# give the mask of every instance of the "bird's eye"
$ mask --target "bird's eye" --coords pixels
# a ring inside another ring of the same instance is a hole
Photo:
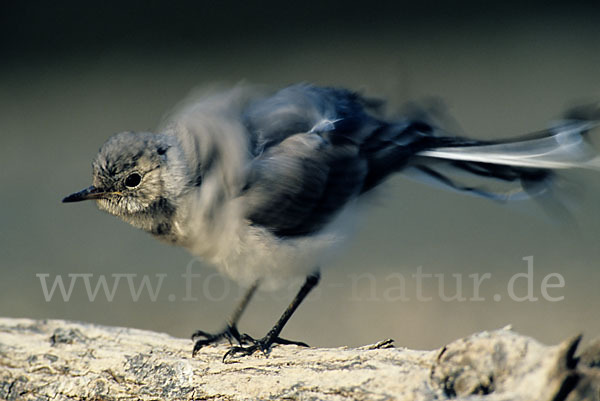
[[[137,187],[140,183],[142,178],[140,174],[136,173],[133,173],[128,176],[127,177],[124,182],[125,186],[129,188],[133,188]]]

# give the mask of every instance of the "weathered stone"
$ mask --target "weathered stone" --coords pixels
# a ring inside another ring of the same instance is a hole
[[[432,351],[416,351],[392,347],[389,340],[355,349],[344,348],[326,349],[305,348],[294,346],[276,346],[268,356],[259,354],[223,363],[222,358],[227,349],[226,345],[205,347],[195,358],[191,357],[192,342],[163,334],[128,328],[108,327],[56,320],[38,320],[0,318],[0,400],[200,400],[296,399],[307,400],[433,400],[593,400],[599,400],[600,376],[595,345],[578,358],[575,354],[579,336],[555,346],[547,346],[507,329],[478,333]]]

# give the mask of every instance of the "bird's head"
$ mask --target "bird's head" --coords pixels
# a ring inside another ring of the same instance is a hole
[[[169,165],[169,158],[178,157],[174,148],[174,138],[168,135],[147,133],[124,132],[112,136],[101,148],[93,162],[93,185],[81,191],[65,197],[62,201],[67,203],[93,199],[97,201],[99,208],[124,219],[135,225],[133,219],[136,215],[152,213],[156,209],[164,208],[171,202],[174,195],[171,187],[176,177],[169,177],[174,173]]]

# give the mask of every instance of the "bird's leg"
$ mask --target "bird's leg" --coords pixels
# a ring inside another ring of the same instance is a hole
[[[257,280],[248,290],[234,311],[223,330],[215,334],[208,333],[201,330],[197,330],[192,334],[192,338],[195,342],[192,355],[194,356],[203,346],[221,341],[223,339],[227,339],[231,345],[234,338],[240,345],[247,342],[246,338],[250,338],[249,336],[240,334],[237,328],[237,324],[251,299],[259,286],[259,280]]]
[[[317,271],[307,277],[305,282],[293,300],[272,329],[268,332],[266,336],[261,339],[256,340],[246,335],[242,338],[253,343],[245,347],[240,344],[240,346],[234,346],[223,356],[223,362],[228,357],[233,357],[238,355],[243,356],[250,355],[259,350],[267,353],[273,344],[292,344],[304,346],[309,346],[301,342],[292,341],[284,339],[278,336],[292,315],[304,299],[318,283],[320,279],[320,273]]]

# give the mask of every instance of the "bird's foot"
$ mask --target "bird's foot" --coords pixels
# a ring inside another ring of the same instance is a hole
[[[268,334],[264,337],[257,340],[246,334],[241,336],[242,343],[252,344],[244,347],[241,342],[239,346],[232,346],[223,357],[223,362],[226,362],[227,358],[231,358],[242,357],[251,355],[257,351],[262,351],[264,355],[268,355],[273,344],[290,345],[296,345],[306,347],[310,346],[304,342],[288,340],[277,336],[273,336]]]
[[[233,339],[240,345],[248,343],[249,336],[240,334],[235,324],[229,324],[221,331],[214,334],[205,332],[201,330],[198,330],[192,334],[192,340],[195,341],[192,356],[195,356],[198,351],[204,346],[220,342],[225,339],[233,346]]]

